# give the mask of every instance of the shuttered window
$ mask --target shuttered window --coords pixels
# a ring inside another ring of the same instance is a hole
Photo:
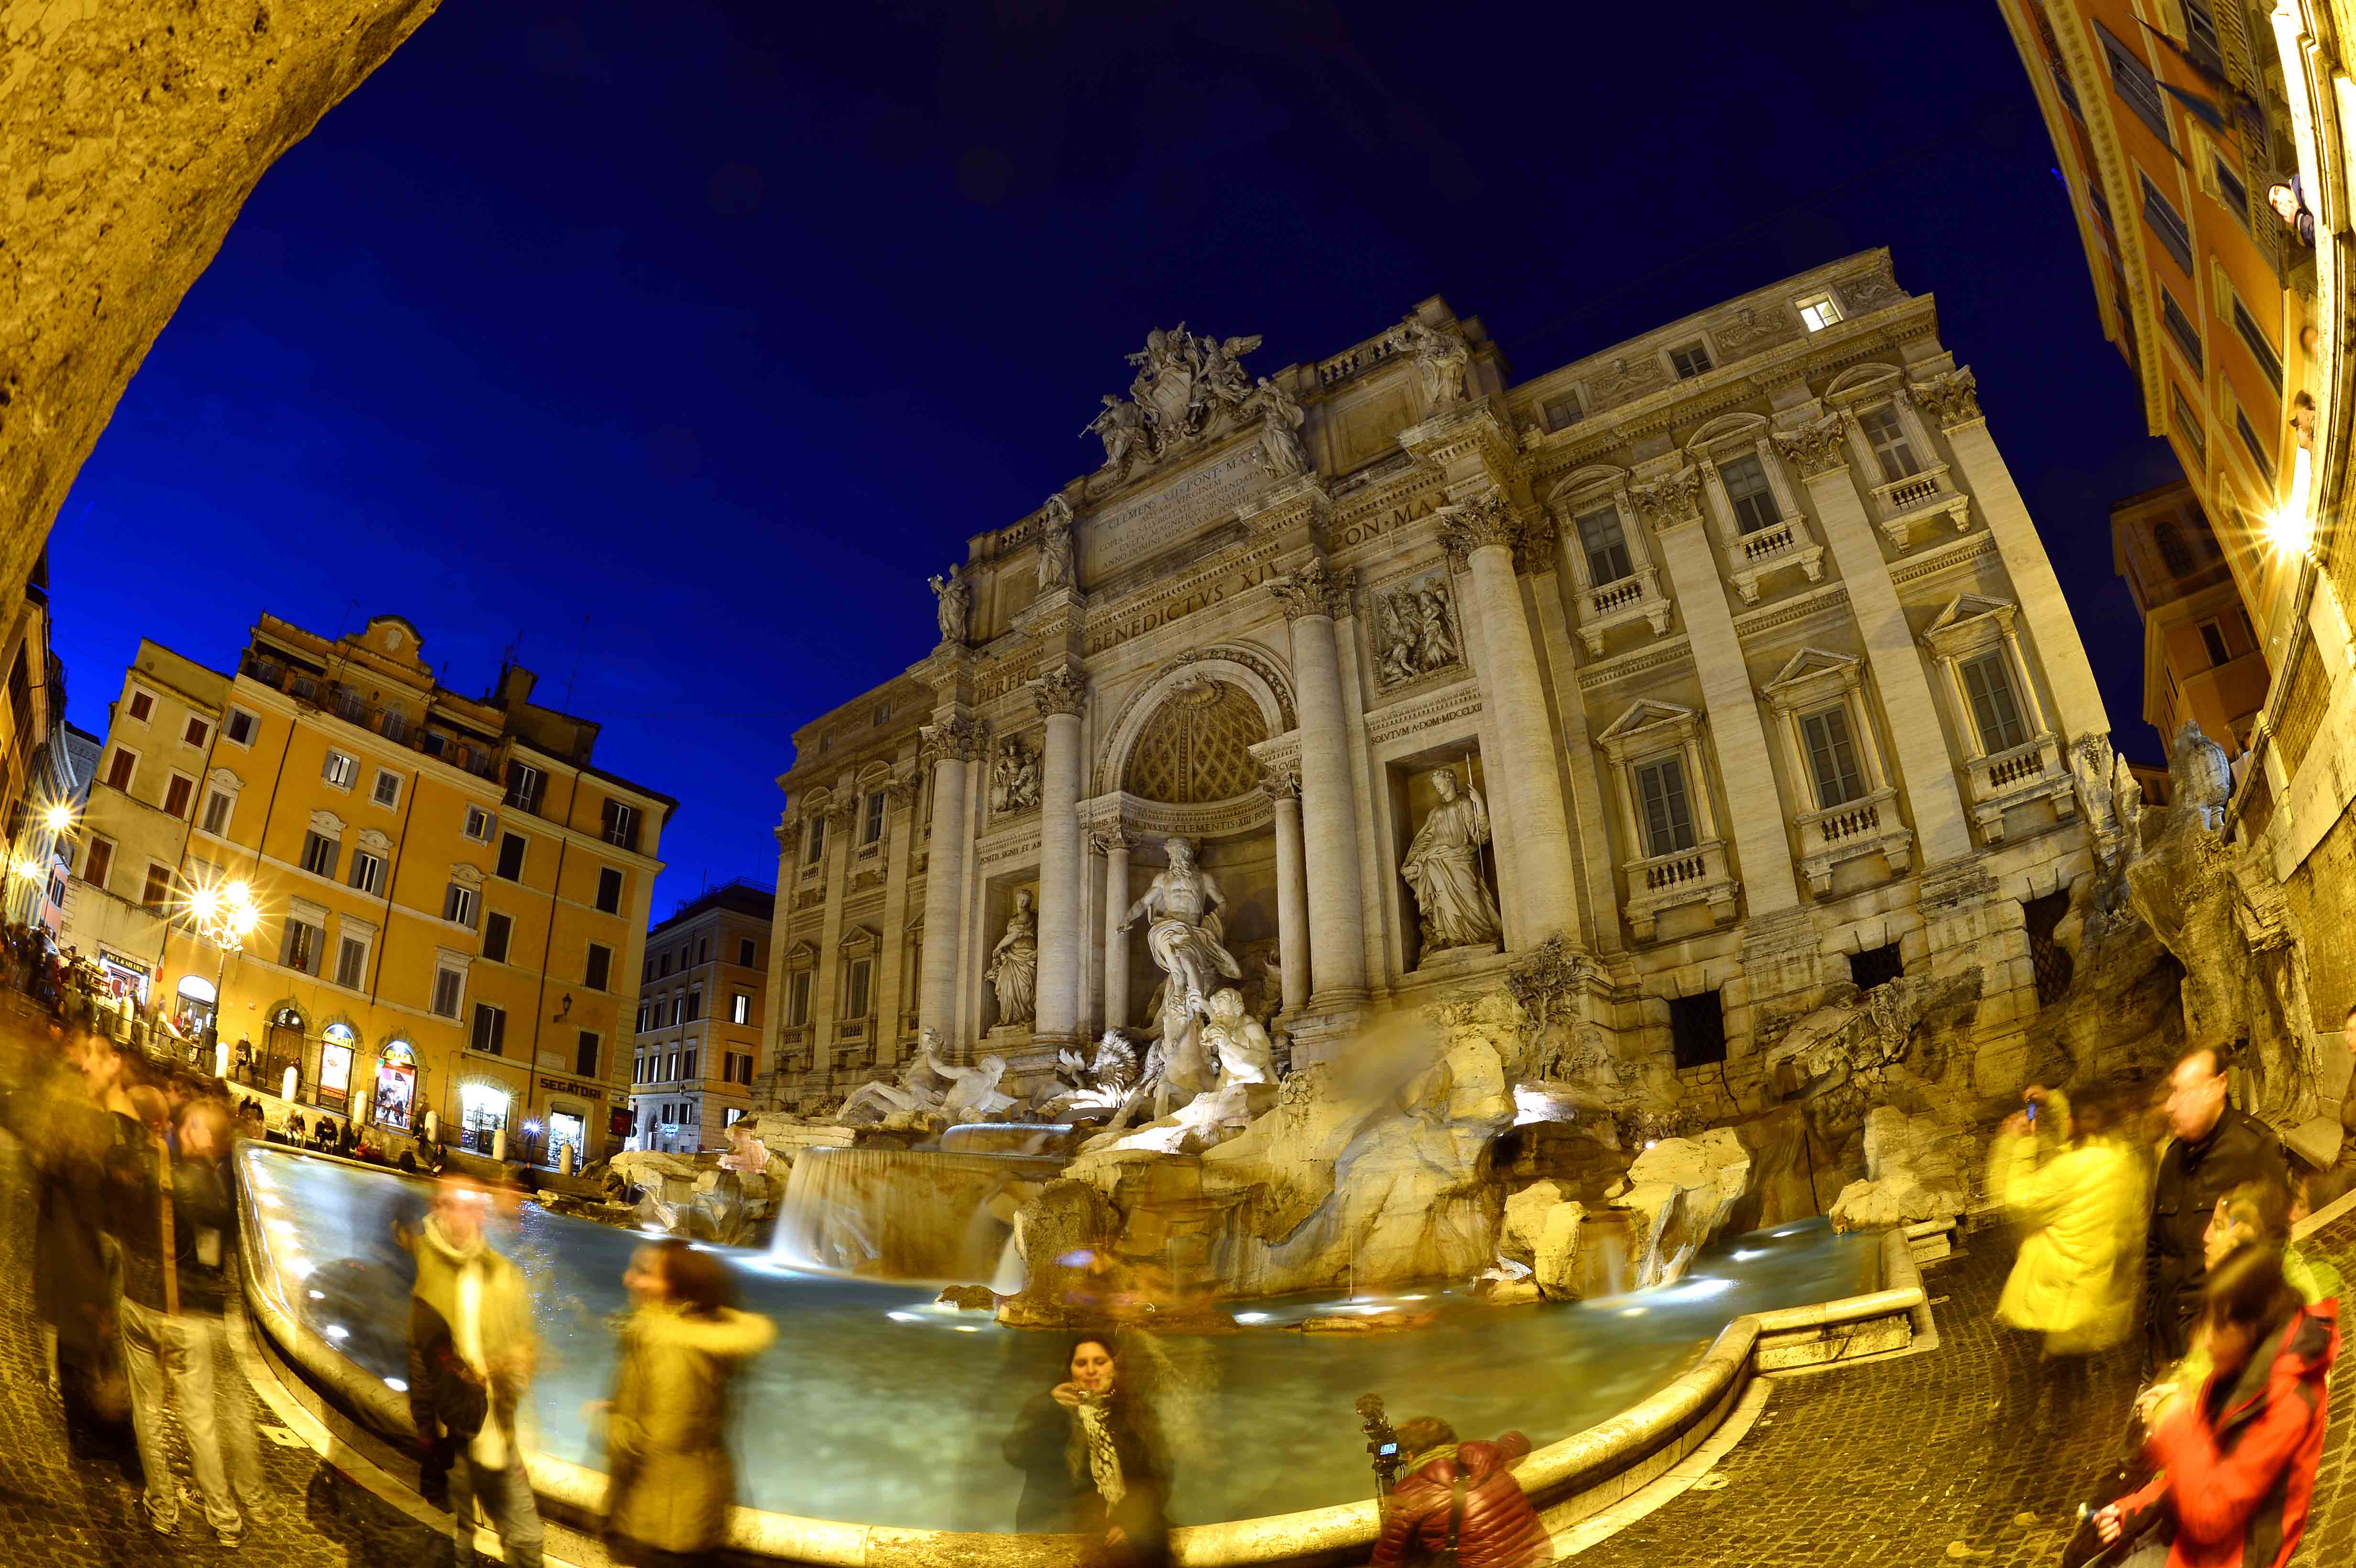
[[[1608,504],[1580,516],[1576,520],[1581,545],[1589,566],[1590,581],[1592,586],[1603,586],[1632,575],[1633,566],[1616,506]]]
[[[1819,807],[1827,809],[1861,796],[1865,792],[1846,708],[1837,707],[1804,717],[1801,723],[1815,783]]]
[[[1659,856],[1692,848],[1695,840],[1681,757],[1670,756],[1638,766],[1636,773],[1642,817],[1648,856]]]
[[[1992,755],[2009,751],[2025,743],[2029,738],[2003,654],[1997,650],[1965,663],[1960,667],[1980,737],[1983,753]]]
[[[1775,498],[1762,464],[1757,455],[1745,454],[1719,466],[1719,474],[1740,533],[1747,536],[1781,521]]]

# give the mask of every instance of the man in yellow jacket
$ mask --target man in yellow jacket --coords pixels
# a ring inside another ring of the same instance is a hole
[[[2075,1422],[2086,1382],[2084,1358],[2121,1344],[2132,1333],[2147,1203],[2143,1164],[2132,1148],[2112,1136],[2107,1104],[2087,1105],[2075,1114],[2061,1093],[2032,1085],[2024,1095],[2030,1109],[2008,1117],[1991,1147],[1987,1189],[2023,1233],[2018,1255],[1996,1309],[1997,1321],[2019,1335],[2015,1349],[2025,1353],[2029,1334],[2042,1337],[2039,1355],[2015,1354],[2010,1380],[2034,1379],[2034,1390],[2009,1390],[2030,1413],[2050,1392],[2057,1424]]]

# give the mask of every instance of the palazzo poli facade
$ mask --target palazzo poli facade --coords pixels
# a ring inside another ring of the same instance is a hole
[[[1887,251],[1868,251],[1760,290],[1526,381],[1483,328],[1438,301],[1334,357],[1261,375],[1240,365],[1260,340],[1157,331],[1095,424],[1106,461],[1027,517],[971,538],[965,560],[935,581],[940,645],[912,670],[798,731],[783,823],[770,983],[770,1102],[815,1112],[906,1061],[931,1029],[949,1060],[1004,1059],[1010,1088],[1044,1082],[1062,1050],[1112,1026],[1155,1034],[1158,968],[1131,911],[1183,838],[1215,886],[1235,984],[1303,1064],[1334,1057],[1370,1017],[1543,974],[1572,1012],[1563,1070],[1652,1077],[1685,1111],[1724,1115],[1761,1081],[1761,1045],[1837,984],[1986,967],[1980,1051],[2017,1051],[2068,887],[2114,832],[2108,720],[2052,570],[1985,421],[1972,374],[1939,342],[1933,304],[1898,286]]]

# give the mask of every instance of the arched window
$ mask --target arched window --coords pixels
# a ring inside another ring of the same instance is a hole
[[[2155,541],[2164,567],[2172,577],[2187,577],[2193,570],[2193,561],[2180,531],[2174,522],[2162,521],[2155,529]]]

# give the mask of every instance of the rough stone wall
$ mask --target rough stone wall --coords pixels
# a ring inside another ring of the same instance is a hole
[[[0,0],[0,625],[14,624],[25,578],[76,475],[151,344],[218,247],[263,172],[434,12],[432,0]]]
[[[2284,884],[2297,930],[2304,933],[2356,931],[2356,810],[2344,811]],[[2356,1001],[2356,944],[2327,940],[2302,944],[2308,972],[2308,997],[2313,1013],[2312,1027],[2320,1033],[2337,1033],[2346,1009]]]

